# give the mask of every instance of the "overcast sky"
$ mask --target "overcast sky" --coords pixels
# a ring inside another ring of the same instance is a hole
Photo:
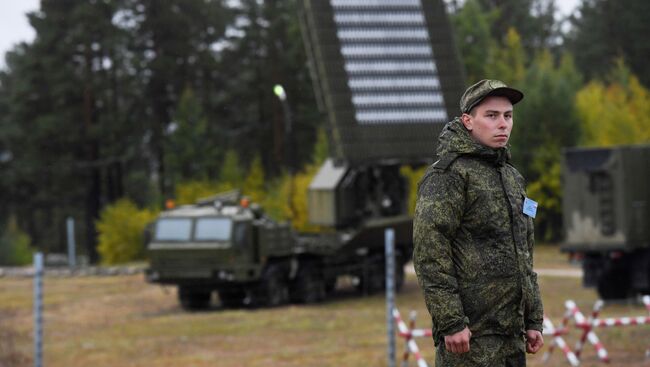
[[[28,22],[26,16],[27,12],[38,9],[40,2],[39,0],[0,0],[0,68],[5,68],[4,54],[16,44],[22,41],[30,41],[34,39],[35,34]],[[567,14],[573,10],[580,0],[557,0],[556,2],[562,14]]]

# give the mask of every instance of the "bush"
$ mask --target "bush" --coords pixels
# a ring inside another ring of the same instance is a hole
[[[412,216],[414,215],[417,196],[417,191],[418,185],[428,167],[429,166],[418,167],[420,168],[414,168],[407,166],[402,166],[400,170],[401,174],[405,177],[407,181],[408,191],[408,213]]]
[[[175,191],[175,201],[176,205],[194,204],[199,199],[213,196],[217,194],[235,189],[237,187],[227,182],[220,183],[204,180],[198,180],[196,181],[188,181],[177,185]]]
[[[19,229],[14,219],[12,217],[6,227],[4,232],[0,238],[0,265],[7,266],[17,266],[30,264],[32,261],[32,251],[30,243],[31,242],[30,237]]]
[[[99,239],[98,250],[103,264],[114,264],[127,262],[136,260],[140,260],[144,258],[144,232],[146,227],[156,216],[155,212],[145,209],[139,210],[134,203],[127,199],[122,199],[107,207],[102,212],[96,226],[99,233]]]

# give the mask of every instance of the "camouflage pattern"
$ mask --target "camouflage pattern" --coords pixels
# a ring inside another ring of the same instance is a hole
[[[454,354],[446,350],[444,343],[440,343],[436,350],[436,367],[452,367],[456,366],[471,367],[518,367],[526,365],[525,342],[522,336],[516,337],[497,335],[487,335],[470,339],[470,349],[468,353],[458,354]]]
[[[521,91],[508,87],[503,81],[486,79],[478,82],[471,86],[465,91],[460,100],[460,111],[464,113],[469,113],[473,107],[477,106],[482,100],[488,96],[502,96],[508,98],[513,105],[523,99],[523,94]]]
[[[453,334],[469,326],[473,339],[486,335],[520,336],[528,329],[542,330],[543,311],[536,276],[532,269],[534,236],[532,219],[522,212],[525,195],[524,178],[508,163],[510,156],[507,148],[493,149],[476,142],[457,118],[445,126],[439,138],[438,161],[429,168],[420,183],[414,221],[414,266],[432,319],[434,340],[437,345],[444,336]]]

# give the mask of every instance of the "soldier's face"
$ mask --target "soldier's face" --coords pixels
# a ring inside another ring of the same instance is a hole
[[[484,145],[494,148],[500,148],[506,146],[512,130],[513,124],[513,108],[512,104],[507,98],[498,96],[488,96],[479,105],[475,107],[473,114],[463,114],[461,118],[463,123],[470,133],[473,138]]]

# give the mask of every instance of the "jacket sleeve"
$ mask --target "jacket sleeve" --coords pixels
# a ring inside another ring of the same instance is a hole
[[[527,303],[525,306],[525,330],[537,330],[541,332],[543,331],[543,306],[537,280],[537,274],[532,270],[533,268],[534,234],[533,224],[528,226],[527,233],[528,250],[530,255],[529,260],[528,269],[530,269],[529,277],[531,286],[530,289],[531,293],[527,298]],[[532,222],[532,218],[528,220]]]
[[[452,255],[454,238],[456,232],[459,227],[465,205],[464,182],[458,173],[430,168],[420,183],[414,219],[414,252],[413,256],[414,266],[433,324],[433,337],[436,344],[442,336],[453,334],[464,329],[469,322],[464,313],[458,290],[458,283]]]

